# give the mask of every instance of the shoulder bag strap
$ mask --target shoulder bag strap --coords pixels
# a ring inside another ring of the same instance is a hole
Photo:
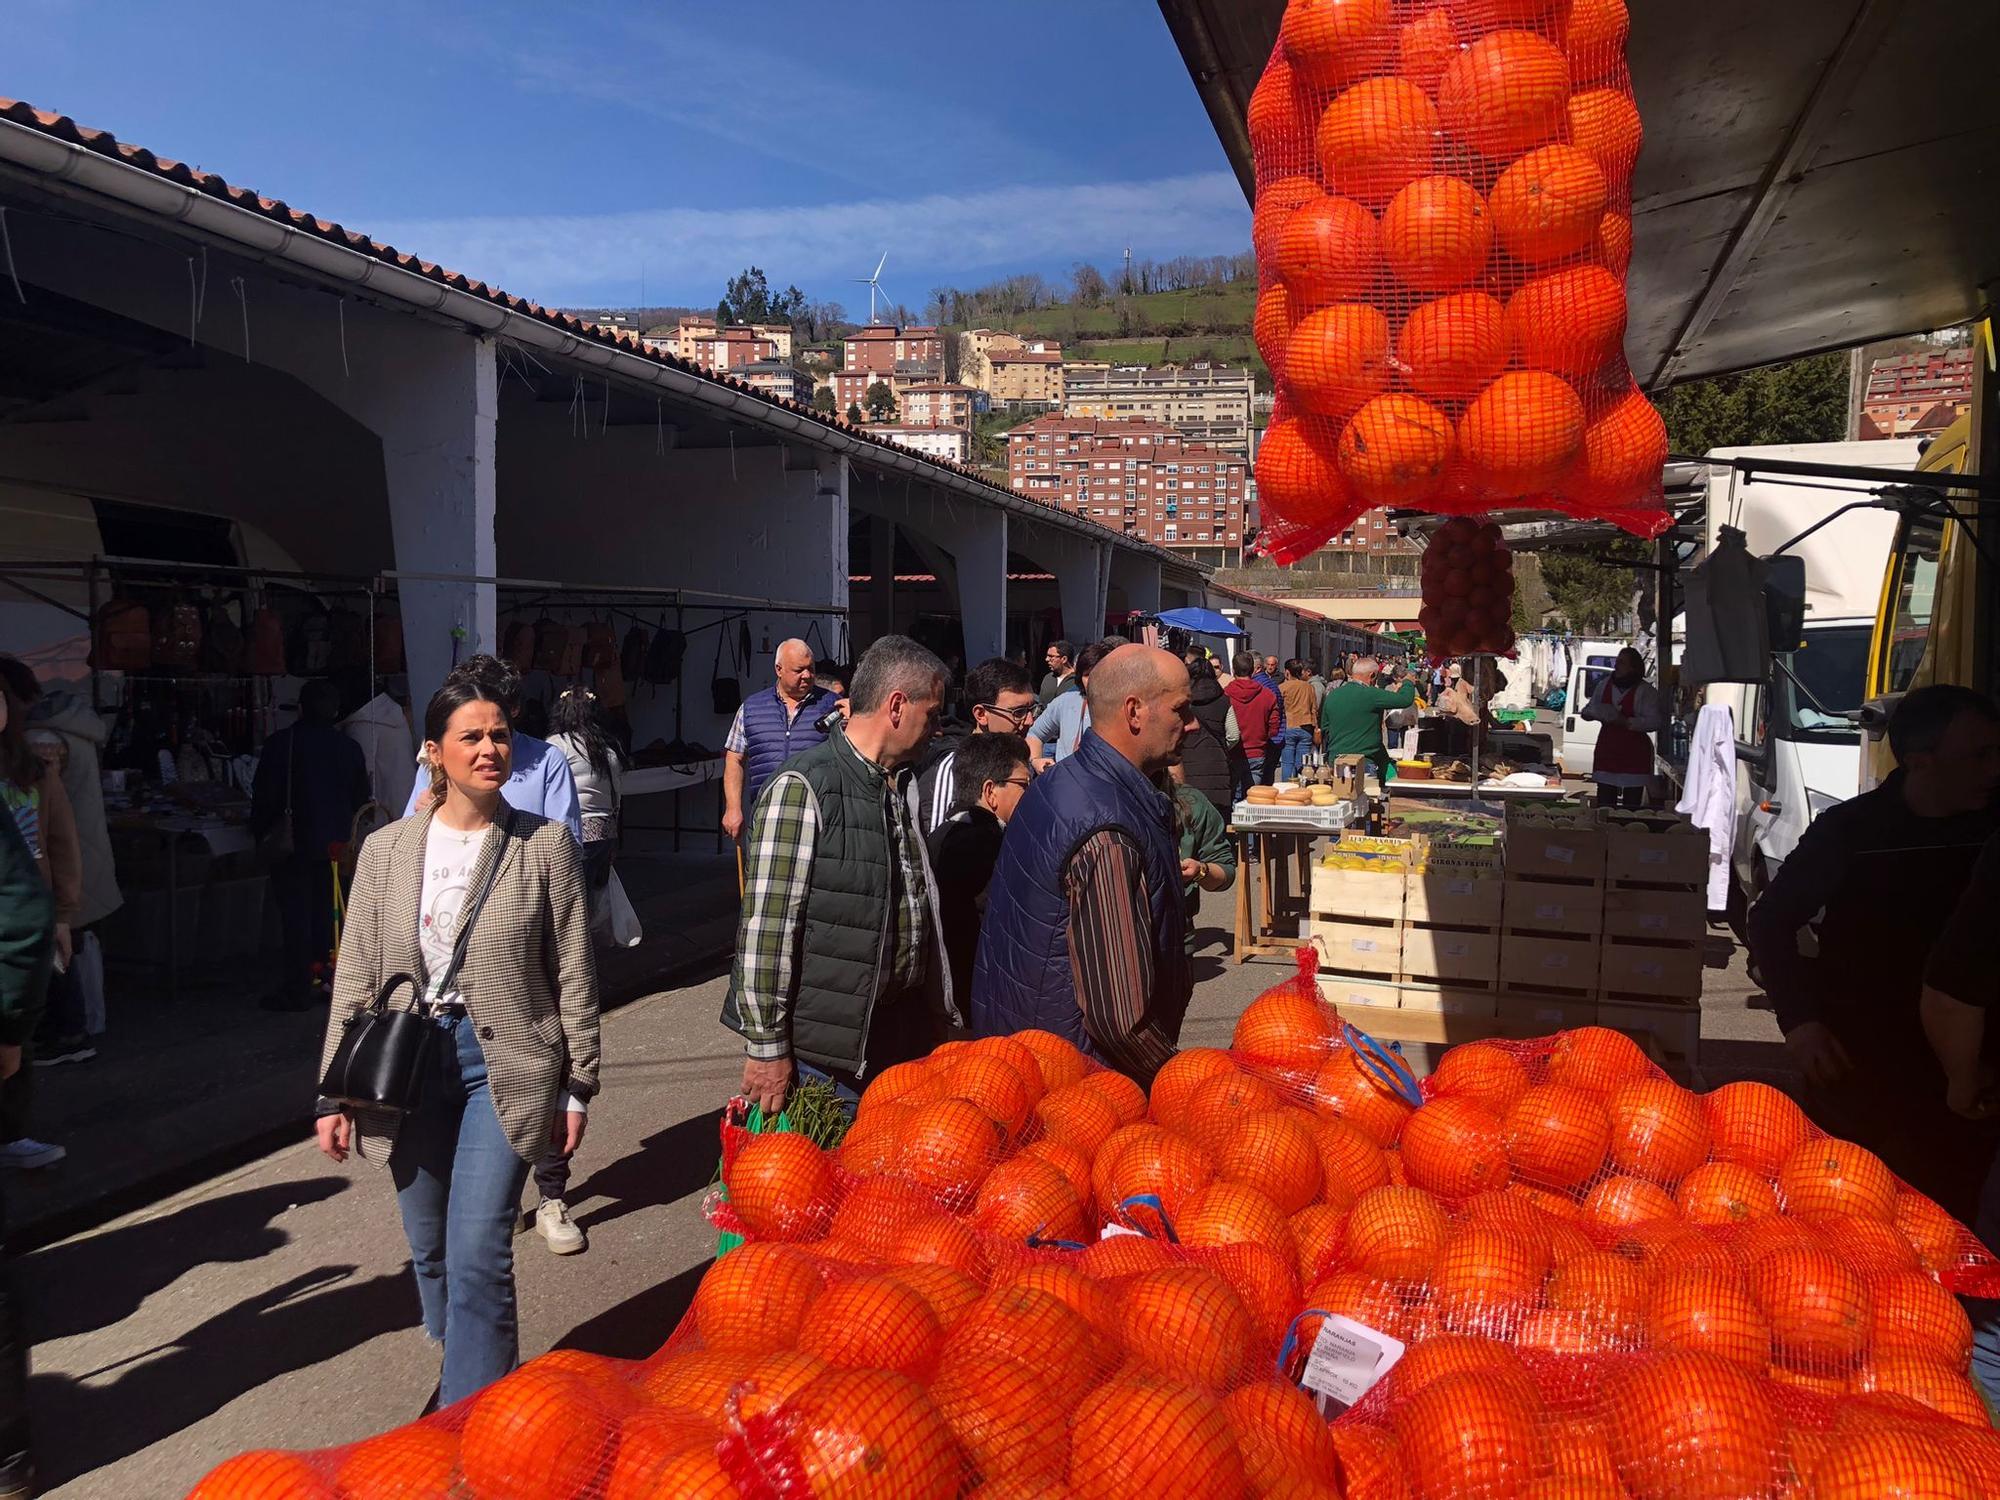
[[[450,960],[442,974],[433,979],[426,973],[429,996],[434,997],[448,991],[465,958],[474,924],[497,878],[498,871],[506,852],[503,842],[488,864],[485,879],[461,912],[457,935]],[[502,841],[510,836],[513,823],[513,810],[508,808],[503,818],[495,827]]]

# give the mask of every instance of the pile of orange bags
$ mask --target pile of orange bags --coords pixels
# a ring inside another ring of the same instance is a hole
[[[1266,549],[1282,563],[1310,553],[1372,506],[1470,513],[1524,507],[1603,517],[1642,536],[1668,525],[1661,501],[1667,432],[1623,360],[1633,170],[1643,135],[1624,59],[1626,0],[1289,0],[1275,51],[1247,109],[1257,177],[1253,240],[1262,285],[1253,331],[1276,382],[1277,404],[1256,463]]]
[[[684,1322],[653,1359],[631,1363],[558,1350],[438,1417],[340,1450],[242,1455],[204,1480],[198,1500],[633,1500],[646,1496],[800,1500],[807,1496],[1419,1500],[1847,1500],[1904,1493],[1953,1500],[2000,1494],[2000,1443],[1965,1372],[1972,1331],[1953,1293],[2000,1292],[2000,1267],[1969,1233],[1858,1147],[1822,1136],[1780,1092],[1749,1082],[1694,1095],[1666,1077],[1628,1037],[1593,1027],[1535,1041],[1461,1044],[1423,1084],[1317,1000],[1308,950],[1297,974],[1246,1008],[1229,1048],[1180,1052],[1145,1091],[1043,1032],[951,1044],[874,1079],[840,1148],[724,1123],[726,1200],[708,1205],[717,1224],[747,1237],[705,1273]],[[1400,1361],[1331,1423],[1297,1384],[1327,1320],[1339,1317],[1405,1345]]]

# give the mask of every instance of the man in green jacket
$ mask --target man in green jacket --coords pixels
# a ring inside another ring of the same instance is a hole
[[[10,1076],[22,1066],[22,1045],[31,1037],[42,1010],[52,964],[54,928],[53,896],[13,819],[0,814],[0,1080]],[[0,1500],[30,1496],[34,1491],[27,1408],[27,1345],[19,1300],[4,1262],[0,1262]],[[0,1211],[0,1229],[4,1229],[4,1211]]]
[[[1414,706],[1416,694],[1415,681],[1406,681],[1399,690],[1385,690],[1374,685],[1380,663],[1373,657],[1361,656],[1351,664],[1347,681],[1331,688],[1321,703],[1320,720],[1326,756],[1361,755],[1368,757],[1384,785],[1393,778],[1393,765],[1384,741],[1382,719],[1385,713]]]

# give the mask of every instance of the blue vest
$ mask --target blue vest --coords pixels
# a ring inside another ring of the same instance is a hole
[[[795,717],[788,718],[786,703],[774,687],[754,693],[742,706],[746,761],[745,812],[754,806],[759,794],[788,759],[823,743],[827,737],[812,727],[835,701],[825,689],[814,686]]]
[[[1155,981],[1148,1012],[1169,1036],[1176,1036],[1189,999],[1188,969],[1183,944],[1185,921],[1172,802],[1093,732],[1085,732],[1076,751],[1033,781],[1008,824],[992,880],[974,971],[970,1009],[971,1030],[982,1037],[1036,1027],[1064,1037],[1092,1056],[1099,1055],[1084,1029],[1073,986],[1064,871],[1073,852],[1093,833],[1114,827],[1132,839],[1141,853],[1149,900]]]

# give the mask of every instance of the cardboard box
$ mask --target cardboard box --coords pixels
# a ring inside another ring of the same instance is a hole
[[[1334,969],[1394,976],[1401,971],[1403,929],[1396,923],[1375,924],[1332,920],[1315,916],[1309,920],[1308,938],[1319,952],[1323,966]]]
[[[1490,986],[1499,974],[1500,935],[1494,931],[1406,926],[1403,932],[1402,973],[1446,981],[1468,981]]]
[[[1413,871],[1408,875],[1403,917],[1408,921],[1467,927],[1498,927],[1502,919],[1504,882],[1496,876],[1486,877],[1433,867],[1423,872]]]
[[[1505,882],[1503,924],[1509,929],[1581,934],[1595,934],[1602,931],[1605,893],[1601,886],[1512,879]]]
[[[1702,885],[1708,878],[1710,846],[1707,832],[1679,821],[1646,826],[1614,823],[1605,827],[1607,880],[1668,885]]]
[[[1552,988],[1594,992],[1597,987],[1601,940],[1590,937],[1546,937],[1508,931],[1502,937],[1500,975],[1503,987]]]
[[[1604,942],[1600,956],[1599,987],[1606,994],[1657,996],[1698,1000],[1702,990],[1702,953],[1698,947],[1646,944],[1613,939]]]
[[[1384,858],[1380,871],[1333,868],[1315,865],[1311,872],[1310,911],[1330,919],[1361,918],[1400,920],[1405,916],[1405,893],[1407,881],[1407,862]]]
[[[1605,891],[1603,932],[1608,937],[1632,938],[1651,942],[1699,944],[1707,935],[1706,895],[1702,890],[1611,889]]]

